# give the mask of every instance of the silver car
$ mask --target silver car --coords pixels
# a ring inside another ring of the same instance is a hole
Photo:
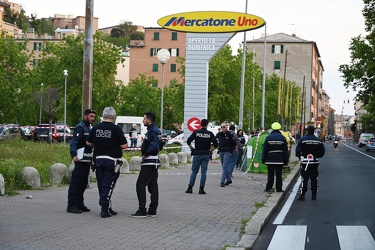
[[[366,146],[366,150],[367,152],[371,150],[375,150],[375,137],[372,137],[368,139]]]
[[[367,142],[369,138],[374,137],[375,137],[374,134],[370,133],[361,133],[358,141],[358,147],[365,146],[367,145]]]

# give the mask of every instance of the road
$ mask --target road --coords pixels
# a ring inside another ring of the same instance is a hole
[[[366,152],[364,147],[360,148],[352,142],[341,142],[337,148],[333,148],[332,143],[325,143],[326,153],[320,161],[319,171],[318,196],[316,201],[311,200],[311,191],[306,192],[306,201],[296,201],[299,180],[292,190],[270,220],[268,224],[264,229],[253,246],[254,250],[274,249],[281,250],[301,249],[312,250],[320,249],[339,250],[351,250],[356,249],[366,250],[375,249],[375,214],[374,210],[375,204],[374,194],[375,186],[375,151]]]

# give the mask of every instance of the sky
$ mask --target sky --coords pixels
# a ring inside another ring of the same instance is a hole
[[[130,21],[136,25],[147,27],[159,27],[157,20],[162,17],[172,14],[191,11],[224,11],[245,12],[247,3],[247,13],[262,17],[267,23],[267,35],[279,33],[285,33],[289,35],[296,34],[296,36],[305,40],[316,42],[324,68],[323,81],[323,87],[330,97],[331,107],[336,110],[337,115],[345,114],[354,115],[353,100],[355,94],[350,88],[348,93],[343,86],[343,81],[338,70],[340,64],[350,64],[350,54],[349,47],[351,38],[365,34],[364,27],[364,19],[362,13],[364,5],[362,0],[352,0],[348,1],[338,0],[318,0],[314,1],[298,0],[193,0],[186,1],[168,0],[143,0],[139,2],[135,1],[115,0],[94,0],[94,16],[99,18],[99,28],[113,26],[125,21]],[[38,18],[49,17],[55,14],[70,14],[74,16],[85,16],[86,0],[14,0],[12,1],[21,4],[27,15],[36,14]],[[264,27],[259,29],[245,32],[247,40],[260,38],[264,31]],[[235,52],[243,40],[244,35],[241,31],[229,43]]]

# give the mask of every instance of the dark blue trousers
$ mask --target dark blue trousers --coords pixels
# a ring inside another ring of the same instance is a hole
[[[75,207],[80,208],[84,206],[84,193],[88,185],[88,179],[90,168],[90,163],[82,162],[77,162],[79,163],[75,163],[75,165],[74,169],[72,173],[71,179],[68,191],[68,207]]]
[[[120,171],[119,170],[116,174],[114,171],[115,167],[115,161],[108,159],[96,159],[96,165],[97,167],[96,172],[97,184],[99,192],[99,203],[101,206],[103,210],[107,210],[108,211],[110,200],[116,183],[120,173]]]

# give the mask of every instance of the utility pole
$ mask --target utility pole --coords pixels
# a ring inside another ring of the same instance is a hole
[[[285,129],[284,119],[285,107],[285,97],[284,99],[285,94],[286,76],[287,62],[287,58],[288,52],[286,49],[285,58],[284,67],[284,71],[283,82],[281,92],[281,97],[282,103],[280,115],[281,115],[281,124],[283,129]]]
[[[84,50],[83,73],[82,96],[82,116],[85,109],[92,108],[92,83],[93,61],[93,10],[94,0],[86,0],[86,8],[85,27]]]

